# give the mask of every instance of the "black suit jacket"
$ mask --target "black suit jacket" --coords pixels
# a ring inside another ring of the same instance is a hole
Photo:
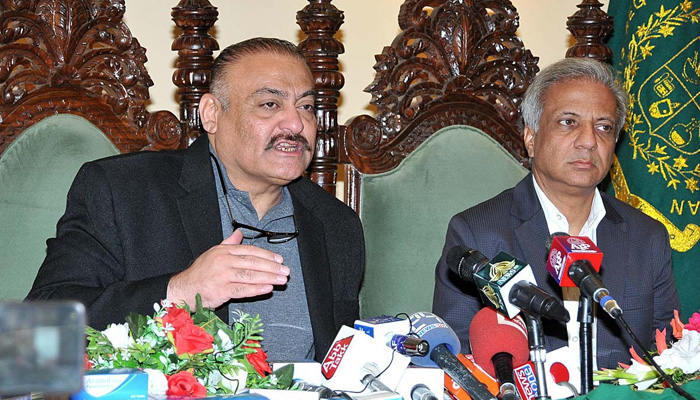
[[[462,281],[450,271],[445,260],[448,251],[455,245],[465,245],[481,252],[491,259],[501,250],[531,265],[539,287],[561,299],[561,290],[546,270],[547,242],[549,235],[546,220],[535,191],[533,178],[531,173],[514,187],[485,202],[455,215],[449,225],[443,254],[437,265],[433,309],[456,331],[464,347],[464,352],[468,352],[469,322],[482,306],[475,285]],[[634,332],[647,346],[651,344],[655,330],[668,327],[674,311],[680,307],[671,265],[671,251],[667,232],[663,225],[606,193],[601,193],[606,213],[597,230],[597,245],[604,254],[600,272],[603,282],[624,311],[624,316]],[[630,363],[629,349],[631,342],[627,334],[623,334],[612,319],[598,308],[597,313],[597,367],[616,367],[618,362]],[[567,345],[567,335],[565,325],[543,319],[547,350],[551,350]]]
[[[72,299],[82,301],[88,309],[89,325],[102,330],[109,323],[122,323],[130,311],[148,315],[153,313],[153,304],[166,297],[167,285],[173,275],[185,269],[202,253],[223,240],[215,183],[209,157],[209,140],[203,135],[186,150],[130,153],[87,163],[79,171],[69,192],[66,211],[58,224],[56,238],[48,240],[47,254],[27,299]],[[357,215],[341,202],[307,179],[300,178],[289,185],[299,235],[297,239],[307,296],[317,358],[324,356],[341,325],[351,325],[358,316],[358,291],[364,267],[364,242],[361,224]],[[215,311],[224,321],[228,320],[228,305],[224,304]]]

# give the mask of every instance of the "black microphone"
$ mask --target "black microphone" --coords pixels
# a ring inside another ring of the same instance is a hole
[[[473,276],[479,271],[488,265],[488,259],[480,252],[465,246],[460,246],[459,245],[451,248],[446,257],[447,266],[462,279],[469,282],[475,283]]]
[[[555,233],[550,236],[548,244],[548,258],[546,268],[560,286],[565,287],[577,286],[583,294],[593,299],[613,318],[618,318],[623,312],[603,284],[600,276],[597,271],[600,267],[603,254],[587,236],[570,236],[560,233]]]
[[[497,400],[488,390],[485,385],[478,380],[456,357],[443,343],[431,349],[430,357],[434,362],[475,400]]]
[[[512,288],[509,294],[509,301],[514,304],[524,311],[550,319],[559,321],[566,323],[570,320],[570,316],[567,310],[559,300],[532,283],[525,281],[520,281]]]
[[[530,265],[504,252],[500,252],[493,259],[489,260],[480,252],[465,246],[454,246],[448,253],[446,260],[448,267],[462,279],[474,283],[479,287],[482,300],[484,304],[506,315],[510,318],[514,318],[521,310],[534,315],[565,322],[569,320],[568,312],[560,301],[537,287],[535,278]]]
[[[579,260],[572,263],[569,269],[569,276],[574,283],[578,286],[581,292],[593,299],[602,306],[605,311],[613,318],[616,319],[622,315],[622,310],[614,299],[610,295],[608,290],[604,285],[600,276],[587,260]]]

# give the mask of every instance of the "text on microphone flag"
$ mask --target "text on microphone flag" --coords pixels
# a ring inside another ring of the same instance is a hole
[[[354,336],[349,336],[340,340],[336,341],[322,363],[322,374],[326,379],[330,380],[335,374]]]
[[[514,374],[516,381],[516,385],[521,398],[524,400],[534,400],[538,395],[538,391],[537,380],[532,366],[532,362],[528,362],[518,367],[514,368]]]

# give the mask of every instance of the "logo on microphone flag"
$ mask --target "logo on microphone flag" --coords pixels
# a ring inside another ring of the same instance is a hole
[[[526,263],[504,252],[499,252],[489,263],[489,268],[483,268],[474,274],[474,281],[478,288],[480,288],[480,293],[483,303],[507,315],[511,319],[520,312],[520,309],[504,299],[508,296],[512,287],[517,283],[523,280],[535,282],[534,275],[530,266]]]
[[[354,336],[350,336],[335,342],[326,356],[322,363],[322,375],[327,379],[331,379],[335,374]]]
[[[527,363],[515,368],[514,369],[514,376],[516,380],[516,386],[522,400],[534,400],[538,395],[538,389],[536,377],[533,369],[532,362],[528,361]]]
[[[551,265],[557,278],[557,282],[561,282],[566,259],[563,256],[562,252],[558,249],[552,246],[552,250],[550,252],[549,257],[549,261],[548,265]]]
[[[547,271],[556,279],[558,284],[563,287],[577,287],[566,272],[567,270],[566,266],[580,260],[588,260],[597,273],[600,269],[603,255],[591,240],[590,238],[583,236],[553,236],[546,266]]]

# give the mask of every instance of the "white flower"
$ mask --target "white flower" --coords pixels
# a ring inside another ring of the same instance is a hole
[[[218,330],[217,335],[220,339],[221,343],[221,349],[228,351],[229,349],[233,347],[231,339],[228,334],[227,334],[222,330]]]
[[[148,393],[155,395],[164,395],[168,388],[168,384],[166,376],[162,372],[158,370],[152,369],[143,369],[148,375]]]
[[[101,332],[104,334],[110,342],[112,346],[118,349],[125,349],[133,343],[133,339],[129,335],[129,329],[127,323],[123,324],[112,324],[105,330]]]
[[[664,370],[672,368],[680,368],[686,374],[694,373],[700,370],[700,333],[695,331],[683,330],[683,337],[660,355],[653,358]]]
[[[631,367],[624,371],[627,373],[634,374],[637,376],[637,381],[632,381],[625,379],[620,379],[620,384],[634,384],[638,390],[646,390],[651,386],[658,380],[658,376],[654,368],[648,365],[640,363],[633,359],[631,362]]]
[[[154,303],[153,307],[156,314],[160,311],[161,307],[160,307],[159,303],[155,302],[157,303]]]
[[[216,386],[220,384],[234,393],[234,394],[242,392],[245,388],[246,381],[248,373],[247,370],[243,364],[237,360],[232,360],[231,364],[221,369],[225,371],[223,374],[218,370],[212,371],[209,376],[209,381],[211,385]]]

